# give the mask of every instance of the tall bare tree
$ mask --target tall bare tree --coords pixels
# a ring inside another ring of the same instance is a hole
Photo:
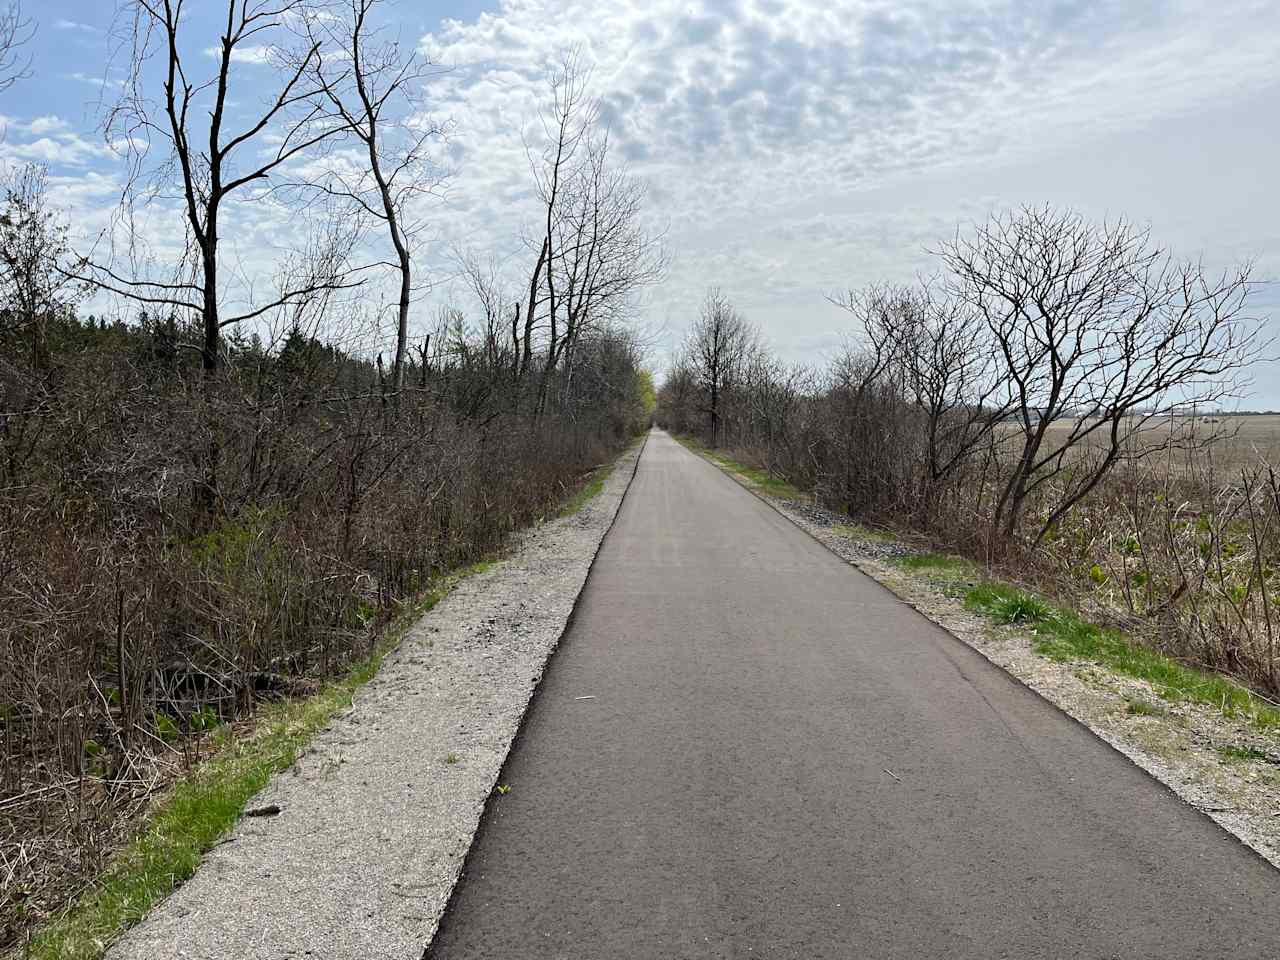
[[[712,288],[705,296],[697,319],[688,333],[684,347],[686,362],[696,375],[705,397],[705,411],[709,418],[712,445],[720,444],[724,396],[735,384],[746,363],[759,348],[759,332],[734,307],[726,295],[717,288]]]
[[[523,309],[523,321],[521,374],[528,372],[533,357],[539,317],[544,317],[547,348],[538,402],[539,412],[544,404],[547,380],[558,359],[560,295],[552,265],[559,255],[557,224],[563,210],[563,194],[573,173],[575,160],[598,117],[598,104],[587,94],[591,71],[583,64],[580,50],[573,49],[564,54],[558,67],[548,81],[550,98],[540,115],[545,141],[537,156],[529,148],[529,158],[540,206],[540,221],[531,246],[536,247],[537,253],[529,281],[527,298],[516,306],[517,313]]]
[[[925,499],[950,475],[962,467],[986,444],[1011,407],[998,352],[981,315],[961,300],[949,296],[936,283],[926,282],[912,286],[877,284],[830,299],[853,316],[862,331],[874,375],[899,393],[922,422],[924,487]]]
[[[189,245],[177,275],[163,282],[125,274],[112,263],[91,262],[89,276],[102,288],[145,303],[161,304],[199,316],[203,335],[199,348],[205,372],[212,373],[221,365],[222,330],[315,294],[319,287],[333,288],[347,285],[341,277],[324,277],[303,287],[277,291],[267,303],[250,303],[240,312],[223,311],[222,229],[228,201],[238,197],[262,199],[286,166],[344,129],[313,83],[314,67],[322,52],[317,40],[297,62],[284,62],[276,54],[289,42],[291,24],[316,5],[313,0],[222,0],[221,35],[213,52],[211,73],[200,75],[207,45],[190,24],[188,0],[130,0],[122,6],[118,28],[127,40],[128,74],[121,97],[108,114],[105,127],[110,143],[123,144],[131,173],[125,199],[130,207],[179,193]],[[268,74],[274,81],[256,107],[248,107]],[[153,63],[159,61],[160,95],[152,89]]]
[[[952,276],[952,292],[982,317],[1000,364],[1012,418],[1016,452],[1001,487],[992,522],[997,541],[1007,542],[1019,532],[1029,495],[1049,483],[1060,488],[1033,535],[1039,542],[1062,516],[1098,485],[1129,445],[1129,439],[1175,407],[1190,403],[1211,406],[1238,395],[1247,383],[1247,368],[1267,347],[1263,322],[1246,311],[1251,276],[1247,265],[1214,276],[1197,262],[1180,262],[1151,240],[1149,232],[1124,221],[1095,225],[1073,211],[1026,207],[991,219],[968,238],[957,237],[938,252]],[[1161,444],[1147,439],[1141,446],[1148,455],[1182,439],[1174,429]]]
[[[353,171],[334,163],[326,179],[315,184],[323,192],[352,201],[367,215],[384,225],[395,255],[394,266],[399,275],[396,348],[392,364],[391,387],[397,394],[403,389],[413,288],[413,249],[422,225],[413,221],[409,203],[436,187],[441,181],[428,155],[429,146],[443,136],[443,128],[424,116],[416,94],[432,65],[412,47],[406,48],[378,28],[375,19],[385,0],[344,0],[335,8],[312,13],[305,21],[306,42],[301,60],[311,71],[312,79],[337,118],[345,136],[356,140],[365,156]]]
[[[608,130],[600,128],[598,103],[589,93],[591,72],[577,49],[564,53],[548,80],[549,94],[539,116],[543,134],[538,143],[526,145],[538,206],[537,224],[527,242],[534,261],[526,283],[517,297],[496,296],[491,274],[475,269],[476,258],[463,255],[464,271],[486,311],[498,304],[511,309],[511,341],[516,382],[533,373],[537,378],[533,401],[534,415],[541,415],[558,395],[560,404],[572,403],[574,354],[586,336],[599,334],[617,340],[608,330],[622,316],[637,290],[660,277],[666,265],[660,233],[650,230],[642,220],[645,186],[613,158]]]
[[[573,383],[574,353],[583,336],[619,318],[637,289],[660,279],[666,264],[661,237],[649,231],[641,219],[646,190],[623,166],[612,164],[608,130],[585,143],[582,159],[572,174],[563,195],[563,210],[555,217],[553,251],[547,267],[548,282],[559,285],[558,307],[563,309],[563,327],[554,323],[548,358],[548,376],[562,361],[564,401],[568,402]]]
[[[315,298],[318,294],[355,285],[345,255],[320,261],[338,271],[288,271],[279,275],[301,281],[258,298],[254,294],[256,277],[240,274],[244,299],[231,300],[223,232],[234,200],[275,203],[271,188],[287,178],[290,164],[310,155],[344,129],[313,83],[313,67],[321,52],[317,41],[295,63],[282,54],[295,37],[293,26],[322,0],[218,0],[219,41],[213,48],[192,21],[190,0],[126,0],[119,8],[116,28],[127,63],[121,96],[105,116],[104,128],[109,144],[121,145],[129,173],[121,204],[131,253],[126,267],[115,256],[87,258],[80,276],[104,290],[198,320],[200,343],[181,345],[200,352],[208,422],[195,497],[205,517],[213,516],[219,497],[219,477],[223,446],[214,401],[226,329]],[[176,196],[185,230],[185,247],[171,273],[158,280],[138,265],[134,214],[143,206],[168,204]]]

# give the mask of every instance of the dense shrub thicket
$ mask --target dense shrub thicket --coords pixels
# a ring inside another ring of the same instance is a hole
[[[0,326],[0,666],[0,855],[11,874],[2,916],[39,897],[39,884],[60,872],[88,871],[119,810],[150,787],[149,759],[192,732],[247,713],[259,699],[304,690],[367,654],[379,626],[443,572],[495,553],[512,531],[550,513],[596,467],[646,424],[652,395],[636,344],[621,330],[584,335],[575,352],[573,378],[518,379],[511,351],[454,321],[408,370],[409,388],[388,397],[375,365],[295,329],[275,351],[249,340],[228,343],[226,374],[210,385],[195,353],[178,349],[189,333],[172,320],[101,324],[68,311],[43,321],[39,351],[33,350],[29,325]],[[540,391],[553,398],[534,415]]]

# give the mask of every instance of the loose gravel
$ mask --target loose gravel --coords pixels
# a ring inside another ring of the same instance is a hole
[[[108,952],[108,960],[221,960],[225,958],[359,960],[420,957],[433,936],[530,698],[565,628],[593,560],[632,479],[642,447],[638,445],[619,458],[600,493],[572,516],[551,521],[525,534],[508,558],[465,580],[412,629],[348,712],[323,731],[296,765],[250,802],[248,809],[279,810],[276,815],[248,817],[208,855],[195,876]]]

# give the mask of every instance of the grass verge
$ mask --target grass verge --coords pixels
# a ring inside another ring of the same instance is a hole
[[[768,495],[785,499],[801,499],[804,495],[800,490],[791,484],[764,471],[745,465],[706,446],[691,437],[680,435],[675,435],[676,440],[690,450],[709,459],[730,472],[739,476]]]
[[[592,471],[586,480],[572,496],[564,504],[557,515],[561,518],[575,514],[581,510],[588,502],[602,492],[605,483],[613,468],[613,461]]]
[[[1122,675],[1148,682],[1161,699],[1171,702],[1191,702],[1215,708],[1227,717],[1244,719],[1262,731],[1280,730],[1280,710],[1227,677],[1191,667],[1138,643],[1121,632],[1089,623],[1073,612],[1011,584],[989,579],[979,566],[961,558],[937,554],[908,556],[897,561],[902,568],[925,576],[943,586],[948,593],[962,598],[966,608],[983,615],[996,624],[1024,626],[1034,634],[1033,649],[1040,655],[1059,662],[1088,661]],[[1156,713],[1138,706],[1134,713]]]
[[[956,556],[934,553],[927,554],[914,554],[895,559],[898,566],[910,571],[929,574],[933,576],[946,575],[956,577],[980,575],[980,568],[972,562]]]
[[[830,528],[835,535],[854,540],[882,543],[896,543],[900,538],[886,531],[854,523],[845,524],[836,524]]]
[[[427,594],[397,617],[371,655],[311,697],[266,706],[255,719],[252,734],[240,737],[228,726],[213,733],[212,756],[167,789],[137,833],[94,886],[40,928],[19,955],[36,960],[97,960],[110,944],[193,874],[203,855],[238,821],[248,800],[265,787],[272,776],[290,767],[310,740],[337,714],[350,707],[357,691],[376,675],[386,655],[399,643],[408,627],[445,597],[462,580],[491,566],[486,560],[441,578]]]
[[[569,497],[559,511],[556,517],[561,518],[578,513],[585,505],[602,492],[606,481],[612,473],[622,454],[591,471],[579,489]],[[629,444],[624,453],[634,449],[644,443],[646,435],[642,434]]]

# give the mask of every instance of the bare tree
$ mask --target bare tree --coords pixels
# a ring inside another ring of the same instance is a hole
[[[511,337],[517,382],[532,371],[535,354],[541,358],[533,410],[540,417],[553,397],[552,382],[559,383],[561,404],[572,404],[574,354],[586,334],[603,331],[622,317],[637,289],[660,278],[666,264],[660,235],[646,228],[641,217],[645,193],[644,185],[613,160],[608,131],[599,129],[599,103],[588,94],[590,72],[577,49],[565,52],[549,80],[549,97],[539,116],[543,134],[540,148],[526,145],[539,209],[536,231],[527,243],[535,259],[522,295],[508,299],[512,310]],[[491,284],[473,269],[465,271],[483,304],[495,303]]]
[[[290,23],[315,3],[302,0],[224,0],[225,17],[210,76],[196,78],[202,55],[189,52],[203,46],[188,26],[186,0],[129,0],[122,8],[118,27],[127,39],[128,75],[122,96],[108,114],[105,125],[109,141],[124,145],[131,173],[125,199],[130,206],[166,197],[175,187],[181,199],[189,246],[176,276],[164,282],[121,274],[112,263],[91,262],[88,276],[102,288],[145,303],[161,304],[199,316],[204,337],[199,347],[205,372],[212,373],[220,367],[222,330],[314,295],[319,287],[335,288],[349,285],[342,277],[324,277],[303,288],[282,290],[267,303],[248,303],[242,311],[228,315],[223,311],[222,226],[228,200],[241,195],[260,200],[287,164],[344,130],[311,81],[321,50],[317,40],[297,62],[283,63],[275,73],[276,82],[258,108],[247,108],[260,84],[246,82],[242,66],[265,73],[271,60],[287,41]],[[159,60],[162,87],[158,98],[151,89],[153,62]],[[158,151],[159,162],[148,165]]]
[[[793,474],[804,459],[799,450],[807,430],[804,422],[805,398],[815,390],[813,372],[804,366],[789,366],[763,349],[756,349],[748,356],[740,382],[742,416],[743,422],[738,431],[740,436],[746,436],[748,444],[764,451],[763,464],[768,471],[786,475]]]
[[[1001,486],[992,522],[997,543],[1008,543],[1019,531],[1029,496],[1049,483],[1057,488],[1045,515],[1038,520],[1034,541],[1040,541],[1064,514],[1096,487],[1126,449],[1130,438],[1184,403],[1211,406],[1238,395],[1246,384],[1245,368],[1265,350],[1263,322],[1245,313],[1250,286],[1248,265],[1213,276],[1200,263],[1178,261],[1151,240],[1148,232],[1124,221],[1094,225],[1076,213],[1040,207],[994,217],[969,239],[955,238],[938,252],[952,276],[952,293],[981,316],[1001,364],[1017,451]],[[1179,440],[1177,429],[1162,443],[1141,444],[1147,455]]]
[[[4,207],[0,212],[0,337],[13,336],[26,340],[29,346],[31,366],[37,372],[47,371],[51,364],[48,329],[52,320],[70,313],[79,294],[78,287],[67,277],[70,257],[66,223],[50,206],[46,169],[40,165],[29,164],[12,170],[3,181]]]
[[[392,366],[391,387],[397,394],[403,389],[413,288],[412,250],[422,225],[411,220],[409,204],[441,183],[429,159],[427,148],[445,132],[440,126],[424,118],[414,96],[432,65],[412,47],[405,50],[397,40],[383,38],[373,21],[384,0],[342,0],[340,14],[329,10],[309,15],[304,23],[307,42],[300,61],[310,69],[314,83],[337,118],[344,134],[358,142],[365,156],[353,173],[335,164],[326,179],[314,185],[327,194],[344,198],[384,225],[394,251],[399,280],[396,347]]]
[[[558,219],[563,213],[563,193],[574,169],[574,162],[598,116],[598,105],[587,94],[591,71],[582,64],[580,51],[575,49],[565,53],[557,70],[549,79],[550,101],[539,117],[546,139],[541,153],[535,158],[530,148],[529,155],[541,211],[538,236],[535,241],[538,251],[530,277],[527,298],[516,306],[517,313],[524,308],[521,372],[527,372],[531,364],[539,316],[544,316],[547,348],[537,407],[540,412],[544,405],[548,378],[558,359],[560,301],[553,264],[558,257]]]
[[[727,297],[717,288],[711,288],[704,297],[698,318],[690,329],[685,342],[684,353],[701,386],[705,399],[705,411],[709,417],[712,446],[720,443],[724,396],[732,388],[747,361],[759,349],[759,334],[755,327],[739,314]]]
[[[572,389],[574,353],[583,335],[619,319],[636,289],[659,280],[666,266],[661,238],[648,231],[640,219],[646,194],[644,186],[621,167],[610,164],[610,143],[607,131],[586,144],[582,162],[574,172],[565,191],[563,213],[554,219],[555,255],[548,261],[548,283],[558,283],[564,318],[558,341],[553,334],[547,372],[551,372],[562,359],[565,403]]]
[[[321,48],[317,41],[294,63],[280,53],[295,35],[291,27],[320,0],[222,0],[221,33],[217,46],[209,49],[191,25],[188,0],[126,0],[119,9],[116,27],[128,65],[120,98],[108,112],[103,126],[109,143],[122,146],[129,176],[122,198],[123,225],[130,238],[128,266],[121,267],[114,256],[87,258],[78,276],[103,290],[199,320],[200,344],[181,344],[201,356],[207,422],[195,498],[204,516],[212,516],[219,498],[219,477],[223,446],[214,400],[216,376],[223,364],[224,330],[331,291],[357,285],[345,256],[324,261],[341,272],[288,271],[281,276],[301,276],[303,281],[259,299],[254,296],[255,277],[242,274],[238,279],[247,296],[231,308],[222,231],[236,199],[275,204],[270,188],[289,174],[289,165],[309,155],[344,129],[310,79]],[[166,206],[176,195],[185,229],[185,248],[167,279],[151,279],[137,263],[136,209],[151,204]]]
[[[930,508],[932,495],[949,476],[966,465],[973,455],[987,444],[994,430],[1009,412],[1010,401],[999,357],[983,317],[968,304],[947,295],[933,283],[925,282],[915,286],[875,285],[830,299],[853,316],[864,333],[870,357],[879,361],[874,374],[885,379],[923,420],[923,459],[925,510]]]
[[[24,15],[20,0],[11,0],[0,12],[0,92],[4,92],[18,82],[31,76],[31,58],[23,54],[23,49],[35,34],[35,23]]]
[[[516,348],[520,341],[513,314],[510,319],[510,344],[507,343],[508,301],[503,289],[499,262],[494,256],[483,262],[476,254],[460,251],[455,254],[461,274],[480,307],[482,322],[480,333],[488,356],[490,368],[498,375],[518,383],[520,357]],[[519,396],[512,391],[513,402]]]

